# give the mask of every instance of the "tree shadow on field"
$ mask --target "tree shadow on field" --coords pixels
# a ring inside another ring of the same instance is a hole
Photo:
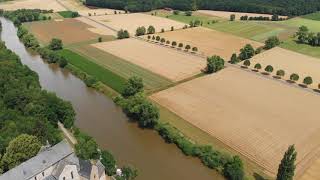
[[[254,173],[253,175],[255,180],[268,180],[268,179],[263,177],[257,173]]]

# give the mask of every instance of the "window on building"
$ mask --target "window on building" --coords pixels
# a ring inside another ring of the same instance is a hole
[[[46,173],[42,172],[42,176],[45,176],[45,174]]]
[[[37,180],[37,179],[36,175],[34,179]]]
[[[73,179],[74,178],[73,173],[71,170],[71,178]]]
[[[63,177],[63,180],[67,179],[64,177]]]

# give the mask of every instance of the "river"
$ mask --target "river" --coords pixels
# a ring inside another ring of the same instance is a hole
[[[120,165],[129,164],[138,169],[138,180],[194,180],[198,179],[205,180],[222,180],[223,178],[215,171],[203,166],[197,158],[187,157],[173,144],[166,144],[156,132],[151,130],[142,130],[137,127],[137,124],[129,122],[127,118],[120,108],[116,106],[111,99],[96,91],[88,87],[79,79],[66,70],[62,69],[55,65],[45,63],[40,57],[27,51],[16,35],[16,29],[11,21],[1,18],[3,30],[2,29],[1,38],[6,44],[6,46],[20,56],[22,63],[26,65],[34,71],[38,73],[42,88],[48,91],[56,93],[60,97],[71,102],[76,112],[76,126],[96,139],[99,145],[102,149],[106,149],[112,152]]]

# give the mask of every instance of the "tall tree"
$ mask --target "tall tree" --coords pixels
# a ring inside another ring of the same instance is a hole
[[[143,83],[143,79],[139,77],[135,76],[134,76],[130,78],[129,78],[125,85],[124,89],[122,93],[123,98],[124,97],[127,97],[132,96],[140,92],[143,92],[144,85]]]
[[[285,153],[283,158],[279,166],[276,180],[293,180],[295,168],[296,168],[295,163],[297,155],[297,153],[295,150],[295,149],[294,145],[291,145]]]

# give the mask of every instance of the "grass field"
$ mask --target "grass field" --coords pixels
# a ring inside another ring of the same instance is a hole
[[[229,67],[216,74],[207,76],[193,80],[155,94],[150,97],[163,106],[168,108],[175,113],[187,121],[215,137],[262,166],[271,172],[276,173],[277,167],[281,159],[284,152],[290,144],[295,144],[299,155],[297,161],[297,174],[300,174],[302,169],[308,164],[307,161],[314,158],[314,152],[318,150],[320,133],[318,131],[320,124],[318,120],[316,107],[320,106],[320,96],[288,86],[272,80],[257,76],[255,74],[230,67]],[[309,114],[307,119],[305,114]],[[273,101],[277,98],[277,102]]]
[[[251,13],[235,12],[221,11],[205,10],[199,10],[196,12],[212,16],[228,19],[229,20],[231,15],[233,14],[237,17],[234,19],[239,20],[240,20],[240,17],[243,16],[247,15],[249,17],[259,17],[257,16],[267,17],[271,18],[273,16],[270,14],[263,14]],[[286,18],[286,16],[285,16],[281,16],[279,17]]]
[[[294,38],[291,38],[283,42],[280,46],[280,47],[291,50],[297,52],[314,57],[319,58],[319,62],[320,60],[320,47],[317,47],[311,46],[307,44],[300,44],[296,42]]]
[[[100,65],[101,67],[105,68],[126,79],[127,79],[133,76],[137,76],[143,78],[144,83],[147,91],[153,91],[170,85],[172,82],[167,79],[155,74],[148,70],[142,68],[125,60],[106,52],[87,44],[71,47],[73,51],[74,51],[80,54],[85,57],[89,60],[95,63]]]
[[[218,55],[222,57],[226,60],[230,60],[229,59],[233,53],[239,53],[240,49],[244,47],[247,44],[251,44],[255,48],[263,46],[263,44],[247,39],[236,36],[226,33],[201,27],[194,28],[189,28],[184,30],[174,31],[167,32],[158,34],[159,36],[171,41],[175,41],[178,43],[182,43],[185,45],[189,44],[193,47],[198,47],[198,54],[203,54],[201,55],[207,56]]]
[[[255,56],[251,60],[252,64],[260,63],[264,67],[271,64],[274,68],[274,75],[278,69],[282,69],[286,72],[285,79],[289,79],[290,75],[293,73],[297,73],[300,77],[298,83],[302,84],[303,80],[306,76],[311,76],[313,79],[313,84],[309,87],[317,88],[320,81],[320,59],[318,59],[285,49],[277,47],[272,49]]]
[[[73,12],[71,11],[62,11],[58,12],[62,17],[67,18],[72,18],[72,16]]]
[[[96,64],[84,57],[72,51],[67,49],[64,49],[60,51],[61,55],[67,58],[68,62],[70,63],[81,70],[94,77],[98,80],[104,83],[116,91],[120,93],[123,90],[126,80],[120,76]]]
[[[320,22],[315,20],[308,19],[297,17],[298,18],[294,18],[286,21],[275,22],[277,23],[286,25],[294,27],[299,27],[303,25],[308,27],[310,31],[316,32],[320,32]]]
[[[130,39],[101,43],[94,44],[93,46],[107,52],[124,59],[141,67],[149,70],[163,77],[175,82],[188,78],[201,73],[201,69],[205,68],[206,60],[202,58],[173,50],[168,47],[162,47],[158,45],[147,43],[141,40],[130,38]]]
[[[320,21],[320,12],[315,12],[317,13],[313,13],[302,16],[302,18],[313,20],[315,20]]]

